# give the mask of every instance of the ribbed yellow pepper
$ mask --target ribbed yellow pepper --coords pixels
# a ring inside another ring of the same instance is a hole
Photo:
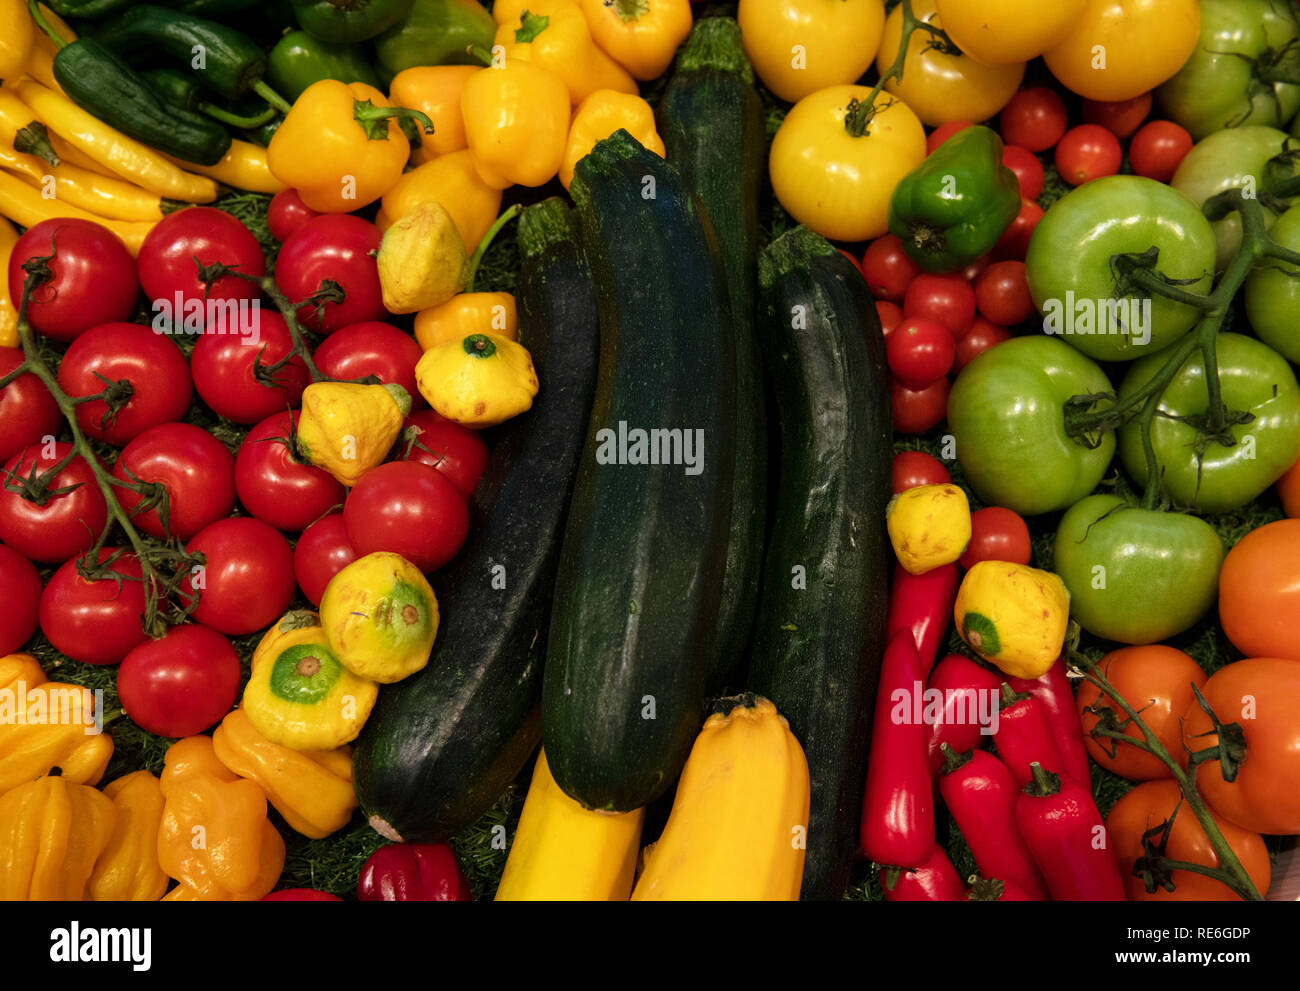
[[[494,44],[505,47],[505,59],[523,58],[558,75],[568,89],[571,104],[576,106],[597,90],[608,89],[630,94],[638,94],[637,83],[628,72],[595,44],[581,10],[573,0],[531,0],[524,9],[507,21],[499,22]]]
[[[458,340],[475,333],[490,333],[516,342],[518,337],[516,300],[512,294],[504,292],[469,292],[458,294],[441,305],[422,310],[416,315],[414,326],[416,340],[425,351],[446,340]]]
[[[418,166],[438,156],[465,149],[467,145],[461,109],[461,95],[465,81],[478,70],[478,66],[460,65],[415,66],[398,73],[389,86],[389,100],[394,105],[422,111],[432,120],[435,130],[433,135],[425,136],[421,146],[412,150],[411,161]]]
[[[421,201],[435,201],[443,205],[451,215],[467,251],[472,252],[493,224],[500,210],[502,195],[501,189],[487,185],[478,174],[473,153],[467,149],[440,156],[403,175],[384,197],[382,207],[375,221],[380,230],[386,230],[394,220],[408,213]]]
[[[556,176],[563,159],[570,115],[569,91],[558,75],[524,59],[507,57],[495,66],[482,69],[466,80],[462,93],[462,111],[468,144],[480,176],[486,184],[501,189],[517,184],[532,187],[541,186]]]
[[[18,653],[0,657],[0,691],[21,680],[29,687],[44,683],[48,680],[42,667],[31,654]]]
[[[401,386],[391,383],[380,385],[339,382],[316,382],[304,389],[301,401],[302,410],[298,425],[299,448],[312,464],[328,472],[345,486],[353,486],[367,470],[382,462],[400,433],[404,418],[410,411],[410,397]]]
[[[640,81],[654,80],[666,71],[678,47],[690,33],[693,21],[690,0],[581,0],[581,8],[597,45]],[[852,39],[845,39],[845,44],[852,44]]]
[[[88,892],[92,901],[158,901],[167,890],[169,878],[159,865],[157,837],[165,802],[159,780],[147,770],[140,770],[118,778],[103,788],[103,794],[111,800],[116,810],[116,823],[111,838],[96,862],[90,878]]]
[[[54,767],[59,767],[68,782],[94,785],[101,779],[113,752],[113,742],[110,733],[94,731],[94,696],[84,687],[48,681],[32,684],[17,676],[11,683],[0,689],[0,795],[50,773]]]
[[[564,160],[559,173],[560,180],[565,189],[569,188],[577,162],[591,152],[597,142],[606,138],[619,129],[625,130],[648,150],[661,157],[665,156],[665,146],[657,131],[653,109],[641,97],[609,90],[599,90],[587,97],[575,111],[569,131]]]
[[[416,380],[421,393],[439,415],[468,427],[479,429],[496,425],[529,409],[540,385],[528,350],[514,341],[488,333],[474,333],[459,339],[446,340],[425,351],[416,367]]]
[[[253,192],[274,194],[289,187],[272,173],[269,164],[268,150],[250,142],[235,139],[224,156],[213,165],[203,165],[170,159],[181,168],[207,176],[234,188]]]
[[[87,883],[97,858],[111,839],[117,814],[112,801],[92,787],[71,782],[61,776],[46,776],[19,786],[0,797],[0,901],[85,901]]]
[[[417,204],[411,211],[399,218],[384,232],[377,258],[377,264],[384,305],[388,312],[398,314],[411,313],[445,303],[465,287],[467,255],[465,246],[448,210],[435,200],[428,200]]]

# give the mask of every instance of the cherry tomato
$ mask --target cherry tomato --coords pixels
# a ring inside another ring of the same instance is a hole
[[[1002,163],[1016,174],[1019,183],[1021,198],[1034,200],[1041,194],[1044,186],[1045,174],[1041,161],[1034,153],[1022,147],[1014,145],[1004,145]]]
[[[33,445],[16,454],[5,466],[4,487],[0,489],[0,540],[33,562],[60,564],[89,550],[103,531],[108,519],[107,504],[90,467],[79,455],[68,466],[44,483],[46,496],[43,506],[23,498],[16,488],[18,479],[27,480],[34,472],[39,477],[57,465],[73,451],[72,445],[60,441],[47,444]],[[50,491],[67,488],[72,491],[48,497]]]
[[[241,677],[239,657],[229,640],[214,630],[197,623],[172,628],[159,640],[149,640],[134,648],[122,662],[117,678],[118,696],[127,715],[145,731],[164,737],[177,738],[197,734],[219,722],[232,707],[238,694]]]
[[[109,548],[100,548],[96,559],[110,574],[120,576],[88,581],[78,573],[79,558],[67,561],[51,577],[40,600],[40,625],[45,636],[56,649],[75,661],[98,665],[116,664],[147,637],[143,622],[146,600],[142,569],[138,558],[133,553],[122,553]],[[112,563],[104,565],[114,553],[121,553]]]
[[[39,572],[27,558],[11,548],[0,543],[0,599],[5,605],[0,611],[0,657],[16,652],[32,637],[38,626],[39,606],[42,596],[42,585]]]
[[[879,299],[874,302],[881,327],[883,336],[887,338],[903,318],[901,307],[894,303]]]
[[[294,553],[294,570],[297,582],[306,597],[314,606],[318,606],[328,583],[337,573],[360,556],[349,541],[342,512],[336,512],[323,517],[306,528],[298,540]]]
[[[1286,515],[1291,518],[1300,518],[1300,460],[1299,460],[1279,478],[1276,484],[1279,497]]]
[[[948,121],[937,126],[927,137],[927,155],[931,154],[941,145],[958,132],[972,126],[972,122],[964,121]]]
[[[311,219],[285,241],[277,258],[275,275],[278,287],[294,302],[305,300],[331,283],[337,284],[345,294],[342,302],[327,301],[320,307],[309,304],[299,308],[298,318],[307,327],[327,334],[344,326],[381,319],[385,312],[375,256],[382,240],[378,227],[360,218],[349,214],[330,214]]]
[[[1034,200],[1022,199],[1021,209],[1017,216],[1008,227],[995,246],[993,253],[995,258],[1002,259],[1024,260],[1028,250],[1029,242],[1035,228],[1044,215],[1044,211]]]
[[[950,474],[942,462],[927,453],[919,451],[903,451],[894,455],[892,463],[892,493],[897,494],[915,486],[947,483],[951,481]]]
[[[63,420],[61,411],[47,388],[34,374],[27,372],[0,389],[0,462],[7,461],[26,446],[40,442],[47,436],[55,436],[59,433]],[[18,348],[0,347],[0,379],[20,366],[24,359],[23,352]]]
[[[268,902],[291,901],[343,901],[337,896],[317,889],[303,888],[287,888],[264,896],[261,901]]]
[[[961,271],[962,277],[969,283],[973,284],[982,272],[986,270],[993,260],[991,253],[986,253],[968,264]]]
[[[206,301],[254,301],[262,296],[258,285],[232,274],[225,274],[208,285],[200,279],[200,268],[219,264],[256,278],[265,275],[265,258],[260,244],[248,228],[233,215],[213,207],[191,206],[170,214],[157,223],[143,241],[137,261],[140,282],[147,298],[152,302],[156,322],[161,316],[175,328],[183,324],[188,331],[198,320],[195,314],[202,312],[202,328],[209,333],[231,334],[230,319],[240,308],[223,305],[208,306]]]
[[[959,372],[977,356],[990,348],[1012,338],[1011,334],[1006,328],[993,323],[982,317],[976,316],[968,333],[957,340],[954,362],[954,370]]]
[[[237,493],[240,501],[250,514],[284,531],[299,532],[330,511],[343,505],[346,494],[345,488],[324,470],[304,462],[295,455],[288,440],[298,421],[300,411],[275,413],[251,429],[238,450],[235,469]]]
[[[191,370],[196,391],[206,404],[219,416],[238,424],[256,423],[279,411],[297,406],[310,377],[303,359],[297,355],[274,374],[272,385],[255,377],[255,365],[269,367],[291,352],[294,344],[286,321],[276,312],[259,310],[257,321],[249,333],[223,334],[206,333],[200,336],[191,355]]]
[[[1100,125],[1108,130],[1118,138],[1126,138],[1134,134],[1147,118],[1152,108],[1153,101],[1152,92],[1146,92],[1130,99],[1112,102],[1083,99],[1082,104],[1083,119],[1086,123]]]
[[[945,417],[950,383],[946,377],[942,377],[923,389],[913,391],[892,378],[890,383],[892,416],[895,430],[903,434],[919,434],[927,431],[942,421]]]
[[[961,566],[968,570],[979,561],[998,561],[1029,565],[1032,553],[1030,535],[1024,519],[1012,510],[1001,507],[993,506],[978,510],[971,515],[971,539],[960,559]]]
[[[439,470],[467,500],[472,496],[486,468],[489,456],[488,448],[479,431],[470,429],[447,419],[432,410],[420,410],[406,418],[404,430],[415,429],[419,433],[406,459],[425,463]]]
[[[118,322],[98,325],[81,334],[68,349],[59,368],[58,383],[69,396],[76,398],[98,394],[108,390],[105,379],[130,398],[111,416],[106,402],[101,399],[80,404],[76,411],[77,422],[85,435],[121,447],[152,426],[181,420],[189,410],[193,392],[190,369],[180,349],[171,340],[142,325]]]
[[[159,539],[174,536],[187,541],[210,523],[229,514],[235,502],[235,460],[224,445],[206,430],[189,424],[169,423],[151,428],[138,436],[125,447],[113,469],[113,476],[121,480],[160,484],[167,493],[168,523],[164,528],[158,506],[133,514],[132,519],[137,528]],[[119,487],[116,492],[123,508],[132,513],[145,497],[132,489]]]
[[[838,248],[839,252],[850,262],[859,273],[861,273],[861,266],[859,260],[850,252],[843,248]]]
[[[30,258],[54,255],[48,264],[54,279],[33,291],[27,316],[33,328],[52,339],[69,342],[95,325],[126,320],[134,309],[139,291],[135,262],[119,237],[104,227],[89,220],[57,218],[39,222],[30,228],[16,241],[9,259],[8,280],[11,300],[18,307],[26,275],[21,266]]]
[[[1062,138],[1055,149],[1055,164],[1063,180],[1074,187],[1101,177],[1117,174],[1122,163],[1123,154],[1118,138],[1106,128],[1093,124],[1083,124],[1071,129]]]
[[[1300,638],[1296,632],[1296,619],[1300,612],[1300,519],[1283,519],[1266,524],[1253,530],[1236,543],[1225,557],[1219,577],[1219,616],[1224,633],[1238,649],[1248,656],[1268,656],[1300,659]]]
[[[415,408],[425,404],[415,380],[415,367],[424,352],[413,336],[387,323],[371,321],[340,328],[329,335],[316,350],[313,357],[318,368],[326,375],[340,379],[357,379],[373,374],[383,383],[395,383],[408,390]]]
[[[230,636],[246,635],[268,627],[286,611],[295,591],[293,552],[285,538],[271,525],[253,518],[237,517],[217,520],[200,530],[186,546],[187,554],[203,554],[202,580],[193,572],[182,581],[180,592],[182,601],[187,604],[192,599],[195,585],[199,588],[198,602],[191,614],[194,620]]]
[[[974,286],[979,313],[992,322],[1005,327],[1020,324],[1037,313],[1027,284],[1024,262],[1014,260],[1003,260],[990,265],[976,280]]]
[[[1055,145],[1066,132],[1068,117],[1064,102],[1054,90],[1042,86],[1019,90],[1001,111],[999,119],[1001,135],[1005,144],[1020,146],[1032,152],[1041,152]]]
[[[295,189],[284,189],[273,196],[267,209],[267,224],[271,234],[278,242],[283,242],[308,222],[322,214],[306,206]]]
[[[425,464],[413,461],[399,461],[380,465],[367,471],[348,494],[343,515],[350,542],[360,556],[380,551],[399,553],[425,573],[434,571],[450,561],[460,549],[468,534],[468,508],[464,498],[443,474]]]
[[[896,303],[902,303],[908,286],[921,271],[919,267],[905,252],[899,238],[892,234],[885,234],[872,241],[864,252],[861,268],[872,294],[877,298]]]
[[[954,338],[959,338],[967,332],[975,315],[976,303],[974,290],[961,273],[940,274],[921,273],[908,285],[903,304],[903,317],[920,317],[934,321],[947,328]]]
[[[1189,131],[1170,121],[1161,120],[1147,123],[1134,135],[1129,147],[1130,162],[1136,174],[1167,183],[1171,179],[1181,163],[1193,147],[1193,141]]]
[[[947,328],[935,321],[923,318],[907,317],[886,339],[886,355],[890,370],[901,384],[913,390],[920,390],[947,374],[952,365],[955,351],[953,336]]]

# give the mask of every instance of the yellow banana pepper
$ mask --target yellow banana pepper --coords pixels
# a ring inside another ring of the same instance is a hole
[[[523,58],[558,75],[568,89],[571,104],[576,106],[594,92],[606,89],[631,94],[639,93],[637,84],[630,74],[596,45],[581,10],[573,0],[533,0],[515,16],[499,24],[494,44],[505,47],[505,59]]]
[[[90,878],[88,891],[92,901],[158,901],[167,890],[169,878],[159,865],[157,837],[164,807],[164,799],[159,780],[147,770],[140,770],[118,778],[103,788],[103,794],[111,800],[116,810],[116,824],[111,838],[96,862]]]
[[[478,70],[478,66],[458,65],[414,66],[398,73],[390,84],[389,97],[391,104],[421,111],[433,121],[434,134],[425,137],[420,147],[413,149],[410,160],[418,166],[439,156],[467,148],[464,123],[461,113],[461,95],[465,81]]]
[[[540,385],[529,352],[517,342],[488,333],[474,333],[461,338],[442,342],[425,351],[416,367],[416,380],[421,394],[440,415],[468,427],[479,429],[496,425],[529,409]]]
[[[10,79],[26,71],[34,49],[35,38],[34,23],[29,13],[26,0],[0,0],[0,79]]]
[[[271,741],[258,731],[242,707],[229,713],[212,735],[215,753],[225,766],[241,777],[255,781],[262,787],[271,803],[296,832],[312,838],[324,838],[346,825],[358,803],[352,786],[351,749],[345,746],[330,751],[297,751]]]
[[[0,657],[0,691],[19,681],[23,682],[27,688],[44,683],[48,680],[42,667],[32,655],[23,652]],[[0,272],[6,271],[7,259],[0,260]],[[6,280],[0,280],[1,284]]]
[[[417,341],[425,351],[446,340],[459,340],[473,333],[490,333],[516,342],[518,338],[516,297],[506,292],[467,292],[458,294],[440,305],[422,310],[415,317],[414,330]]]
[[[283,839],[267,817],[267,797],[256,782],[240,779],[217,759],[211,737],[193,736],[179,740],[168,749],[160,784],[165,803],[157,837],[158,860],[163,870],[191,891],[175,896],[174,901],[192,896],[208,901],[253,901],[272,891],[284,866],[285,848]]]
[[[377,265],[385,308],[392,314],[411,313],[445,303],[465,286],[467,256],[465,246],[450,214],[439,202],[430,200],[421,202],[391,225],[384,233],[377,259]]]
[[[46,199],[40,191],[12,174],[0,170],[0,214],[27,228],[50,218],[72,218],[92,221],[110,230],[120,238],[132,256],[138,255],[144,239],[153,228],[154,221],[121,221],[99,216],[57,199]]]
[[[491,227],[500,211],[502,191],[485,183],[478,173],[473,153],[467,149],[441,156],[404,174],[383,198],[382,208],[376,219],[376,226],[385,231],[394,220],[408,213],[421,201],[435,201],[443,205],[451,215],[467,251],[472,251]]]
[[[12,299],[9,292],[7,275],[8,265],[12,250],[18,239],[18,233],[9,221],[0,216],[0,292],[0,347],[17,347],[19,343],[17,302]]]
[[[693,21],[690,0],[580,0],[582,10],[596,44],[637,79],[643,81],[655,80],[667,70],[678,47],[690,33]]]
[[[234,139],[226,154],[214,165],[201,165],[172,158],[168,159],[181,168],[207,176],[233,188],[260,193],[273,194],[289,187],[272,173],[269,164],[268,149],[250,142]]]
[[[647,102],[638,96],[607,90],[601,90],[590,94],[575,111],[567,140],[565,156],[559,175],[562,185],[568,191],[577,163],[593,149],[596,143],[620,129],[625,130],[648,150],[661,157],[665,155],[665,146],[655,126],[654,112]]]
[[[353,486],[367,470],[382,462],[400,433],[404,418],[410,413],[411,398],[401,386],[393,383],[369,385],[341,382],[318,382],[310,385],[303,391],[298,429],[298,446],[311,463],[325,470],[345,486]]]
[[[523,59],[508,57],[495,66],[479,70],[465,82],[462,94],[462,111],[468,143],[482,181],[498,189],[517,184],[532,187],[544,185],[558,173],[564,154],[571,105],[567,88],[557,74]]]
[[[24,784],[0,797],[0,901],[85,901],[87,884],[96,861],[113,834],[117,813],[112,801],[98,790],[53,774]]]
[[[18,153],[0,143],[0,167],[20,174],[31,184],[41,188],[43,197],[48,189],[53,194],[50,198],[60,200],[101,217],[115,220],[156,222],[163,217],[161,197],[120,179],[109,178],[63,162],[53,168],[36,156]]]
[[[69,782],[95,785],[101,779],[113,752],[113,742],[110,733],[96,731],[93,694],[85,687],[43,680],[35,684],[29,683],[20,675],[0,690],[0,795],[50,773],[57,766]]]

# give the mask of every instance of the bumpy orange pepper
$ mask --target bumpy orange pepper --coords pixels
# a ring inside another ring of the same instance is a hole
[[[104,787],[103,794],[111,800],[116,810],[116,823],[111,839],[95,863],[88,890],[91,899],[97,901],[158,901],[167,890],[169,879],[158,863],[157,836],[165,802],[158,779],[147,770],[140,770],[118,778]]]
[[[499,22],[494,44],[505,47],[505,59],[523,58],[558,75],[569,90],[571,104],[575,106],[596,90],[609,89],[631,94],[638,94],[637,83],[628,72],[595,44],[581,10],[573,0],[530,0],[522,11],[508,21]]]
[[[13,655],[0,660],[0,795],[50,773],[57,766],[69,782],[94,785],[101,779],[113,752],[112,736],[94,724],[94,696],[84,687],[47,681],[38,664],[26,655]]]
[[[472,75],[465,83],[462,93],[462,115],[465,123],[468,146],[474,156],[479,175],[486,184],[501,189],[516,184],[532,187],[541,186],[556,176],[563,158],[570,114],[569,91],[558,75],[525,59],[506,57]]]
[[[381,231],[386,230],[392,222],[411,212],[418,203],[429,200],[438,202],[450,213],[467,251],[471,254],[499,215],[503,191],[485,183],[478,173],[473,153],[466,149],[443,155],[403,175],[385,195],[376,223]]]
[[[0,797],[0,901],[82,901],[95,862],[113,835],[116,812],[112,801],[94,788],[72,782],[61,776],[48,776],[25,783]]]
[[[418,165],[437,157],[467,148],[464,123],[461,114],[461,93],[465,82],[480,67],[464,65],[415,66],[398,73],[389,86],[389,97],[392,104],[421,111],[432,120],[435,134],[425,137],[420,147],[413,149],[410,161]]]
[[[690,0],[581,0],[581,8],[596,44],[640,81],[654,80],[666,71],[678,47],[690,33],[693,21]]]
[[[514,341],[518,339],[516,298],[508,292],[467,292],[456,295],[442,304],[419,311],[415,317],[414,330],[417,341],[425,351],[447,340],[458,340],[475,333],[491,333]]]
[[[592,151],[596,143],[621,129],[625,130],[648,150],[662,157],[665,155],[665,146],[655,126],[654,110],[641,97],[608,90],[600,90],[590,95],[575,111],[567,140],[565,155],[559,174],[560,181],[567,191],[572,180],[576,163]]]

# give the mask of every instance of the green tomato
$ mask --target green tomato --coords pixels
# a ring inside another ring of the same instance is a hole
[[[1300,268],[1269,258],[1260,263],[1246,279],[1244,297],[1247,316],[1257,336],[1293,363],[1300,365]],[[1294,206],[1280,217],[1270,230],[1270,236],[1282,246],[1300,251],[1300,206]]]
[[[1200,351],[1194,352],[1181,367],[1161,398],[1159,411],[1152,424],[1151,439],[1160,468],[1163,492],[1178,506],[1209,513],[1231,512],[1259,496],[1300,457],[1300,387],[1288,363],[1276,352],[1255,339],[1226,332],[1218,337],[1217,359],[1222,398],[1229,411],[1246,411],[1254,415],[1253,421],[1229,426],[1236,443],[1228,447],[1211,440],[1198,465],[1195,447],[1199,434],[1198,426],[1171,418],[1203,415],[1209,405]],[[1146,484],[1147,472],[1139,424],[1135,418],[1119,429],[1119,449],[1127,473],[1140,484]],[[1153,355],[1133,364],[1118,393],[1121,402],[1157,374],[1168,355]]]
[[[1215,252],[1213,232],[1198,208],[1167,185],[1138,176],[1118,175],[1097,179],[1075,189],[1052,205],[1033,232],[1026,259],[1026,280],[1046,333],[1062,335],[1062,340],[1092,358],[1110,361],[1133,360],[1168,346],[1189,331],[1201,314],[1196,308],[1166,298],[1126,290],[1118,285],[1110,259],[1119,254],[1142,254],[1154,246],[1158,250],[1157,268],[1174,280],[1190,280],[1181,287],[1190,292],[1209,293]]]
[[[1080,500],[1062,516],[1054,541],[1054,567],[1070,594],[1071,615],[1092,635],[1128,644],[1153,644],[1183,631],[1203,617],[1216,600],[1218,578],[1225,552],[1221,539],[1211,525],[1194,516],[1137,508],[1116,495],[1099,494]]]
[[[1260,71],[1272,56],[1300,36],[1300,26],[1291,0],[1200,0],[1201,28],[1197,47],[1178,73],[1155,90],[1160,109],[1199,140],[1221,129],[1245,125],[1284,126],[1300,109],[1300,85],[1267,82],[1260,78]]]
[[[973,490],[985,503],[1005,507],[1027,516],[1064,509],[1086,495],[1098,484],[1112,457],[1116,442],[1111,432],[1104,433],[1099,446],[1091,450],[1065,432],[1064,404],[1071,396],[1111,391],[1110,383],[1098,365],[1060,341],[1048,337],[1032,336],[1010,339],[982,353],[961,371],[948,398],[948,423],[955,441],[957,457]]]

